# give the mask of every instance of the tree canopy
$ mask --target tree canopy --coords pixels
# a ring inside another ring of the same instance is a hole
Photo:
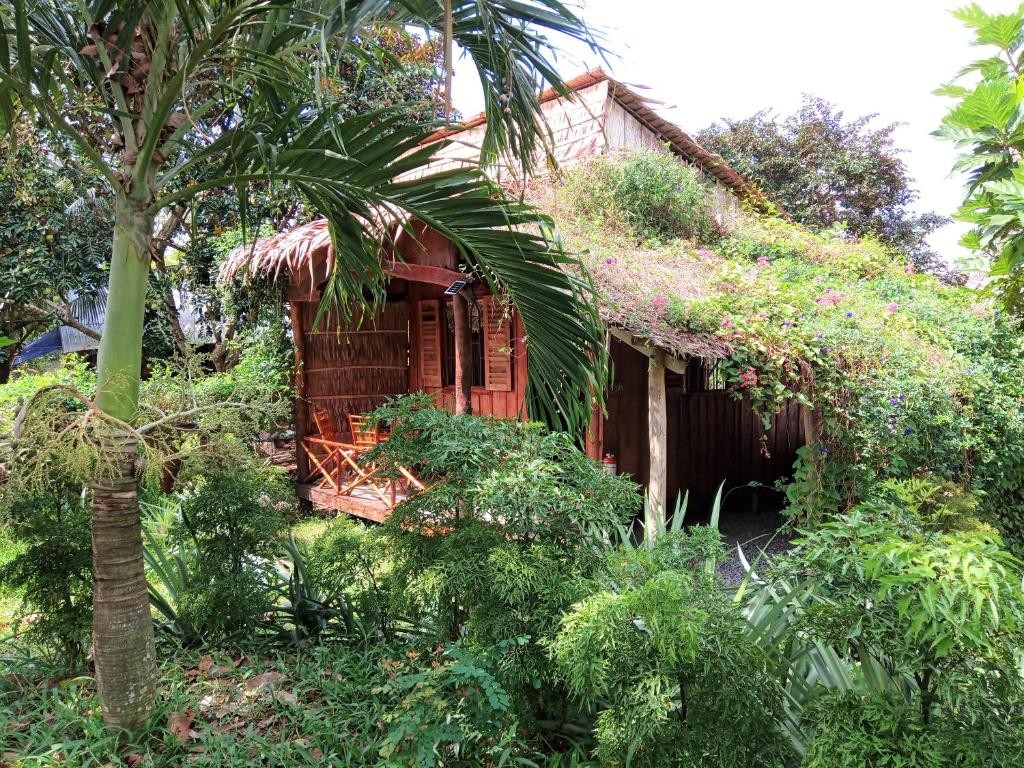
[[[797,112],[782,119],[765,109],[744,119],[716,122],[697,134],[701,144],[718,153],[739,172],[760,186],[782,209],[800,223],[821,231],[840,225],[857,237],[871,236],[908,254],[919,268],[942,273],[949,270],[927,243],[927,236],[946,221],[935,213],[917,213],[912,209],[918,195],[893,137],[897,124],[874,126],[875,114],[849,119],[834,105],[818,97],[806,96]]]

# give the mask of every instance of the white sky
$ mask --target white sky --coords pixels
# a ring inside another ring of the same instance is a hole
[[[665,104],[658,111],[692,134],[721,117],[743,118],[765,107],[784,116],[796,110],[805,92],[835,103],[850,118],[878,112],[878,124],[904,122],[895,135],[897,145],[907,150],[904,159],[920,193],[918,208],[950,215],[962,201],[963,181],[949,174],[955,155],[952,146],[931,136],[950,102],[931,93],[980,53],[969,44],[970,32],[948,12],[967,3],[950,0],[698,0],[581,0],[583,18],[606,34],[606,46],[615,56],[606,67],[620,80],[649,87],[649,95]],[[461,73],[457,60],[453,101],[466,117],[478,113],[482,105],[478,84],[463,60]],[[956,243],[964,227],[955,223],[934,234],[931,242],[949,262],[965,253]],[[561,74],[567,78],[603,62],[576,47],[562,61]],[[982,0],[981,5],[991,12],[1012,10],[1018,0]]]

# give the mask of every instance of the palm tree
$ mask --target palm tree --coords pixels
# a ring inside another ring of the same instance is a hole
[[[151,713],[155,689],[153,634],[144,573],[138,501],[138,432],[131,424],[137,418],[143,318],[155,220],[164,212],[208,189],[233,188],[244,211],[247,189],[254,184],[290,184],[327,217],[339,260],[324,299],[344,306],[383,284],[377,223],[382,215],[423,222],[447,236],[496,289],[508,294],[520,311],[531,341],[531,390],[543,413],[580,426],[603,359],[603,337],[587,286],[549,234],[548,221],[528,206],[509,199],[476,168],[396,182],[397,177],[428,162],[438,146],[422,145],[432,126],[407,126],[400,109],[340,121],[327,94],[302,88],[311,69],[329,79],[336,52],[375,25],[441,29],[472,58],[483,83],[489,124],[484,160],[504,154],[528,167],[545,139],[537,93],[542,84],[566,91],[553,66],[554,49],[544,35],[554,32],[592,43],[584,23],[557,0],[340,0],[335,2],[260,0],[43,1],[0,0],[0,128],[5,131],[26,112],[48,130],[67,138],[116,194],[107,313],[99,351],[96,434],[104,461],[93,479],[94,659],[103,715],[108,723],[135,730]]]

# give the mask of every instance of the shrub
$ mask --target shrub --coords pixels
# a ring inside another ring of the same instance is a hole
[[[642,150],[619,155],[600,156],[566,174],[564,188],[569,204],[586,217],[619,222],[629,228],[639,240],[685,237],[705,242],[716,235],[710,190],[693,167],[669,153],[650,150]]]
[[[389,670],[389,683],[374,692],[396,699],[381,723],[387,729],[379,753],[387,765],[414,765],[418,767],[502,765],[518,752],[527,750],[517,737],[517,723],[512,713],[512,703],[508,694],[478,660],[457,646],[450,646],[443,650],[424,654],[412,651],[407,656],[412,663],[386,659],[383,666]]]
[[[665,534],[652,546],[611,552],[603,588],[577,603],[564,617],[558,634],[551,643],[551,652],[573,695],[598,710],[595,733],[600,764],[610,766],[714,765],[719,766],[775,766],[784,762],[790,751],[780,735],[783,691],[774,677],[770,658],[750,640],[744,620],[720,585],[712,564],[723,553],[716,529],[706,527]]]
[[[779,568],[783,578],[812,586],[815,598],[802,604],[780,605],[775,615],[796,612],[797,618],[787,629],[760,637],[773,639],[776,650],[789,662],[779,665],[784,678],[792,676],[801,657],[828,649],[819,679],[849,693],[840,706],[833,699],[814,704],[815,690],[804,690],[806,710],[811,765],[826,765],[829,755],[850,749],[850,764],[905,765],[940,749],[946,754],[973,752],[978,744],[1003,743],[999,755],[1020,757],[1021,741],[996,735],[1020,733],[1024,685],[1019,661],[1024,657],[1024,627],[1020,618],[1024,603],[1021,564],[1001,547],[1000,535],[974,517],[977,500],[948,483],[925,478],[889,483],[848,514],[804,532]],[[893,737],[884,749],[872,734],[883,721]],[[780,593],[787,589],[771,582],[762,589]],[[949,758],[934,765],[975,764]]]
[[[864,696],[853,693],[842,694],[834,693],[822,698],[805,714],[814,733],[801,764],[801,768],[858,768],[862,766],[902,768],[1009,768],[1020,765],[1024,755],[1024,737],[1018,724],[1000,722],[1000,718],[987,719],[976,728],[952,728],[944,721],[923,723],[920,711],[894,692]]]
[[[17,544],[13,558],[0,567],[0,584],[22,594],[22,614],[20,622],[32,644],[50,655],[56,663],[67,668],[77,668],[83,662],[90,643],[92,610],[91,548],[88,501],[79,485],[52,479],[49,484],[11,502],[0,517],[11,537]]]
[[[185,487],[181,494],[181,521],[177,527],[176,538],[194,545],[194,571],[178,600],[178,613],[183,620],[206,637],[225,637],[243,633],[253,628],[270,606],[262,575],[268,558],[276,554],[285,522],[282,512],[293,504],[291,488],[277,468],[255,464],[250,460],[236,463],[237,457],[225,457],[214,465],[186,468]]]
[[[400,504],[381,530],[395,563],[394,580],[412,609],[434,627],[434,636],[443,641],[463,640],[466,649],[491,664],[498,680],[510,693],[539,707],[564,705],[542,639],[554,635],[562,612],[585,595],[588,578],[602,565],[606,534],[628,521],[641,500],[629,480],[604,474],[599,464],[586,457],[565,433],[550,433],[542,425],[451,414],[428,407],[429,399],[404,398],[376,411],[376,418],[393,422],[391,437],[377,451],[385,466],[415,466],[428,488]]]
[[[343,599],[355,614],[364,628],[377,628],[388,639],[393,639],[397,615],[396,596],[400,596],[402,589],[394,580],[394,570],[387,537],[345,516],[341,516],[331,522],[327,528],[311,545],[308,563],[309,582],[314,589],[323,595]]]

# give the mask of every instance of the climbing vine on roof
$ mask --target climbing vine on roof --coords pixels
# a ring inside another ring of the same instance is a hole
[[[807,405],[809,436],[787,488],[791,515],[805,523],[848,509],[883,480],[931,473],[982,493],[991,517],[1013,541],[1024,545],[1024,347],[1018,322],[969,288],[949,286],[916,271],[905,257],[870,239],[855,240],[840,228],[818,233],[776,218],[744,214],[734,217],[723,236],[699,242],[684,238],[646,238],[606,205],[599,213],[580,204],[578,196],[555,190],[551,202],[568,244],[582,251],[601,291],[605,318],[680,354],[714,354],[722,358],[731,394],[748,400],[766,419],[793,397]],[[585,186],[591,166],[570,171],[563,190]],[[599,162],[639,163],[636,154]],[[668,155],[656,155],[663,164],[679,162]],[[652,152],[641,157],[649,165]]]

